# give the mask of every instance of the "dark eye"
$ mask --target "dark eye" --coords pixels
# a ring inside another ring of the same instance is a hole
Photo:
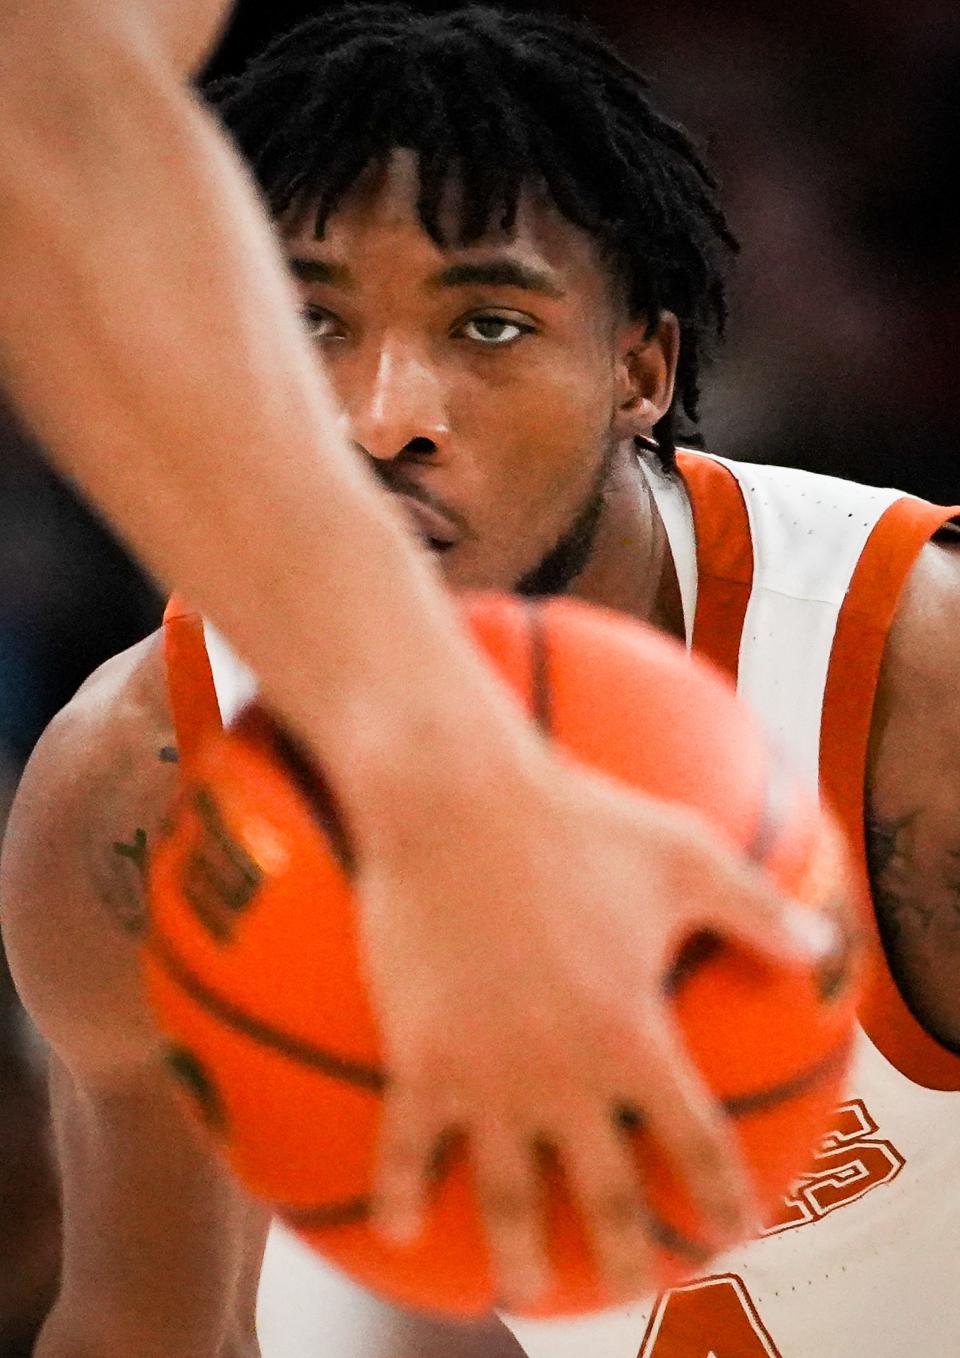
[[[343,338],[342,326],[334,314],[321,307],[305,303],[301,308],[301,318],[309,338],[313,340],[321,340],[335,338]]]
[[[513,319],[492,314],[475,316],[464,322],[460,328],[465,337],[488,347],[500,347],[513,343],[523,335],[533,332],[534,327]]]

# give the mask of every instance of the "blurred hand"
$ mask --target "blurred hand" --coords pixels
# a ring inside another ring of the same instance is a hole
[[[156,25],[163,44],[172,59],[176,73],[183,78],[196,74],[210,55],[235,6],[235,0],[140,0],[146,16]]]
[[[452,1129],[467,1135],[503,1304],[513,1309],[532,1303],[547,1281],[536,1147],[548,1142],[558,1157],[581,1209],[604,1280],[615,1299],[639,1295],[652,1283],[642,1184],[614,1109],[639,1108],[662,1148],[673,1160],[720,1245],[748,1235],[757,1221],[748,1180],[726,1120],[705,1089],[677,1033],[662,983],[683,941],[696,930],[714,930],[795,964],[824,956],[831,944],[829,932],[779,895],[760,871],[736,856],[693,814],[638,797],[546,750],[504,780],[461,786],[456,802],[422,806],[420,785],[412,781],[401,833],[373,836],[359,868],[367,958],[391,1076],[385,1110],[374,1221],[385,1236],[403,1241],[417,1235],[425,1212],[431,1162],[439,1139]]]
[[[64,53],[73,48],[75,57],[89,44],[99,45],[105,53],[134,53],[182,81],[197,73],[211,54],[235,7],[235,0],[31,0],[27,5],[15,0],[0,0],[0,30],[4,35],[4,51],[11,59],[0,73],[0,87],[12,74],[10,67],[25,64],[27,73],[35,69],[41,53],[62,62]],[[72,63],[64,69],[64,77],[71,72]]]

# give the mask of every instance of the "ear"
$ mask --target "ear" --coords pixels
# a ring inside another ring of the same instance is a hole
[[[679,324],[674,314],[664,310],[653,333],[648,336],[646,323],[642,320],[633,320],[621,327],[616,338],[616,404],[613,433],[621,439],[651,434],[654,426],[666,413],[673,399],[679,346]]]

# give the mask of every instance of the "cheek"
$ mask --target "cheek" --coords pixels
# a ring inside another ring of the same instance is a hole
[[[518,420],[488,431],[490,440],[479,450],[461,484],[469,496],[469,517],[476,536],[457,560],[450,560],[451,582],[477,587],[511,588],[518,577],[530,571],[570,528],[593,488],[606,443],[596,420],[584,420],[580,411],[580,423],[574,426],[572,416],[566,423],[534,411],[520,429]]]
[[[613,368],[606,356],[591,345],[570,353],[565,351],[551,363],[549,356],[538,367],[529,405],[529,434],[549,446],[575,446],[583,453],[604,442],[609,435],[615,406]]]
[[[569,455],[572,448],[582,455],[607,442],[612,424],[615,402],[613,366],[608,356],[587,345],[576,349],[531,343],[527,349],[519,351],[514,362],[494,364],[459,389],[462,411],[473,431],[485,429],[492,435],[496,429],[495,446],[539,449],[539,461],[552,464],[559,475],[574,470],[578,459]]]
[[[512,366],[493,381],[461,387],[462,400],[453,423],[463,440],[462,447],[473,450],[467,460],[477,485],[500,500],[506,490],[518,517],[535,511],[549,519],[564,515],[564,501],[572,496],[577,506],[595,477],[597,463],[609,441],[613,418],[612,373],[591,354],[580,362],[563,353],[553,363],[547,353],[541,359]]]

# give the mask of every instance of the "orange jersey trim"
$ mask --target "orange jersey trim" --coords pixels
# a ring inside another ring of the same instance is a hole
[[[740,643],[745,615],[752,587],[754,566],[752,539],[746,505],[737,479],[728,469],[704,456],[680,452],[676,462],[688,489],[695,529],[698,580],[696,609],[692,639],[693,650],[716,664],[735,681],[738,673]]]
[[[862,881],[865,901],[870,901],[864,826],[867,755],[875,695],[884,647],[905,581],[923,546],[960,511],[904,496],[885,511],[872,531],[855,570],[839,616],[826,682],[821,732],[820,771],[823,790],[845,827]],[[689,492],[696,536],[698,594],[692,646],[736,679],[743,624],[752,586],[753,556],[749,519],[737,478],[724,467],[698,454],[678,453],[678,466]],[[914,1083],[933,1089],[960,1090],[960,1058],[929,1035],[908,1009],[888,966],[873,908],[863,911],[869,943],[868,982],[859,1017],[863,1029],[889,1062]]]
[[[906,497],[892,504],[878,521],[859,560],[839,616],[826,684],[821,739],[821,775],[826,794],[841,817],[868,889],[865,837],[865,790],[868,746],[875,698],[885,643],[905,582],[925,543],[959,512]],[[861,1025],[879,1050],[901,1073],[919,1085],[939,1090],[960,1090],[960,1056],[943,1047],[927,1033],[908,1008],[891,973],[882,944],[874,910],[865,911],[870,953],[867,990],[860,1014]]]
[[[167,682],[181,766],[187,767],[201,746],[210,735],[222,729],[220,710],[210,662],[206,647],[202,617],[175,594],[168,602],[163,619],[164,648]]]

